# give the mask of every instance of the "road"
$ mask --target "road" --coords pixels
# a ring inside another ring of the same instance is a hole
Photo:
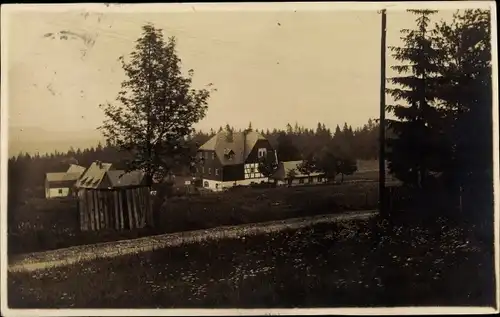
[[[367,219],[376,215],[378,210],[368,210],[337,214],[332,214],[300,218],[294,218],[283,220],[232,226],[225,226],[208,229],[158,235],[134,239],[79,246],[42,252],[12,256],[8,269],[9,273],[22,271],[27,272],[61,266],[65,266],[84,261],[90,261],[95,259],[112,257],[149,251],[207,240],[234,239],[255,235],[277,232],[289,229],[297,229],[320,223],[331,223],[339,221]]]

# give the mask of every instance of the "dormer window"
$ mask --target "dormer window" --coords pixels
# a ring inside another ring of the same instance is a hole
[[[262,158],[266,156],[267,152],[267,149],[265,148],[259,148],[258,151],[258,158]]]
[[[230,149],[227,149],[227,147],[224,151],[224,156],[226,160],[232,160],[234,156],[234,152]]]

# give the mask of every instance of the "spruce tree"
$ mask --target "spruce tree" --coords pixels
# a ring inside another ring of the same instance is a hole
[[[390,67],[400,75],[389,79],[389,81],[395,87],[386,89],[396,103],[387,106],[387,111],[391,112],[397,119],[387,119],[388,127],[393,130],[395,137],[387,140],[389,168],[398,178],[407,184],[420,188],[425,187],[429,172],[439,169],[442,161],[441,152],[440,121],[441,113],[434,105],[436,98],[435,84],[436,80],[438,52],[433,45],[434,40],[429,27],[430,16],[437,12],[432,10],[407,10],[416,16],[416,28],[412,30],[408,29],[401,30],[403,47],[390,47],[393,58],[401,64]]]
[[[441,101],[440,105],[445,110],[446,138],[451,153],[449,161],[444,171],[447,188],[454,189],[458,194],[462,191],[474,196],[468,201],[473,201],[474,212],[481,210],[488,210],[487,206],[480,208],[479,203],[491,201],[493,190],[493,159],[492,86],[490,10],[466,10],[461,12],[457,11],[451,22],[442,22],[437,25],[435,33],[436,40],[442,62],[439,65],[440,81],[439,97]]]

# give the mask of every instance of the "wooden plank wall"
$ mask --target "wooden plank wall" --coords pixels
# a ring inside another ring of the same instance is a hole
[[[147,187],[126,189],[114,190],[103,190],[79,189],[78,194],[78,208],[81,231],[94,231],[107,229],[120,230],[129,230],[139,228],[143,228],[147,225],[152,223],[153,218],[152,213],[152,200],[150,196],[150,189]]]

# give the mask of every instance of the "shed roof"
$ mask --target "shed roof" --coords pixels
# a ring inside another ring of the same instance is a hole
[[[49,183],[52,182],[59,182],[72,181],[76,182],[81,174],[79,173],[55,172],[57,173],[48,173],[46,174],[46,178]]]
[[[134,171],[126,172],[122,170],[108,170],[106,173],[108,177],[111,187],[122,187],[139,186],[143,184],[145,178],[145,174],[141,171]]]
[[[297,177],[318,176],[323,175],[323,173],[319,172],[314,172],[309,175],[305,174],[302,174],[299,170],[299,165],[304,161],[300,160],[296,160],[298,161],[288,161],[280,162],[278,166],[277,170],[272,177],[272,178],[282,180],[286,179],[287,176],[289,171],[293,169],[295,170],[295,177]]]
[[[86,169],[85,167],[78,165],[74,164],[70,164],[70,166],[67,171],[66,173],[71,174],[80,174],[80,175],[84,173]]]
[[[76,186],[82,188],[97,188],[103,179],[107,171],[111,168],[112,164],[99,162],[94,162],[83,174],[77,181]]]
[[[254,131],[240,132],[233,132],[221,131],[214,136],[199,148],[201,150],[215,151],[217,156],[223,165],[232,165],[241,164],[245,162],[256,143],[260,140],[267,140],[262,134]],[[235,153],[232,159],[227,159],[224,155],[231,152]],[[246,145],[246,153],[245,150],[245,143]]]

